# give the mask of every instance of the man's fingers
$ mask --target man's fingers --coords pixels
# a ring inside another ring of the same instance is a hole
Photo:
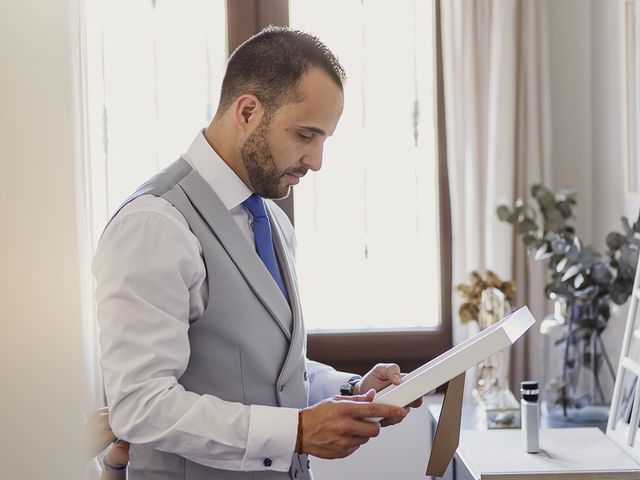
[[[396,364],[377,364],[374,368],[374,374],[381,380],[388,380],[395,384],[399,384],[401,380],[401,374],[400,367]]]
[[[385,370],[385,377],[393,383],[397,385],[401,383],[401,374],[400,367],[396,364],[387,364]]]
[[[377,437],[379,433],[380,429],[380,425],[376,423],[359,420],[355,420],[349,423],[347,436],[348,435],[352,437],[363,438],[367,438]]]
[[[381,427],[384,427],[394,425],[399,423],[404,419],[400,417],[393,417],[391,418],[387,418],[383,419],[380,423]]]
[[[368,417],[402,417],[406,416],[405,410],[401,407],[375,403],[355,402],[350,405],[350,411],[351,416],[359,418]]]
[[[373,389],[369,389],[365,394],[355,395],[351,397],[350,397],[353,401],[358,402],[371,402],[375,399],[376,391]]]
[[[331,398],[335,400],[341,401],[360,402],[365,402],[369,403],[373,401],[376,393],[374,389],[370,389],[364,394],[349,396],[343,396],[337,395]]]

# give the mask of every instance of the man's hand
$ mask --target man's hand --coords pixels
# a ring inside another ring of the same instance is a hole
[[[373,388],[377,393],[389,385],[400,385],[402,377],[406,374],[401,373],[400,368],[397,364],[386,364],[380,363],[370,370],[355,387],[355,393],[365,392]],[[399,416],[386,418],[381,421],[381,427],[397,424],[404,418],[411,408],[416,408],[422,406],[422,399],[420,398],[405,407],[406,412],[404,416]]]
[[[126,465],[129,463],[129,443],[123,440],[117,439],[113,444],[106,455],[107,461],[111,466],[118,467]]]
[[[332,459],[345,457],[351,454],[372,437],[376,437],[380,429],[380,424],[365,420],[366,417],[403,418],[407,413],[406,409],[388,405],[371,403],[375,397],[375,392],[371,390],[365,394],[348,397],[336,396],[330,399],[325,400],[303,410],[300,417],[302,428],[301,451],[322,458]]]
[[[95,456],[106,448],[112,442],[117,438],[111,430],[108,420],[108,407],[103,407],[93,412],[88,419],[84,430],[87,453],[90,458]]]

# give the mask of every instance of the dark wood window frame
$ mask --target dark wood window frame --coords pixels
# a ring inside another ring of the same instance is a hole
[[[441,322],[438,328],[415,331],[327,333],[308,334],[308,358],[334,366],[340,370],[363,374],[378,362],[395,362],[408,372],[450,348],[452,344],[452,314],[451,295],[452,291],[451,232],[451,221],[448,176],[446,164],[446,140],[444,122],[443,86],[440,23],[440,0],[435,0],[435,24],[436,48],[437,138],[439,210],[439,231],[441,279]],[[289,25],[288,0],[227,0],[228,52],[232,53],[242,42],[268,25]],[[279,204],[293,221],[293,194]]]

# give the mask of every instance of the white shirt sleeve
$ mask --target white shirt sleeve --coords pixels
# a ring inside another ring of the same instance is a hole
[[[307,359],[307,369],[309,376],[310,387],[309,394],[309,404],[312,405],[332,396],[340,394],[340,386],[346,383],[357,374],[337,371],[333,368],[322,363]]]
[[[206,466],[230,470],[267,470],[288,471],[295,446],[297,427],[297,409],[245,405],[222,400],[212,395],[201,395],[185,390],[177,381],[185,371],[190,353],[188,337],[189,324],[201,315],[206,304],[206,272],[197,239],[189,230],[184,219],[172,205],[160,198],[145,196],[133,201],[115,218],[103,234],[94,259],[93,270],[97,283],[96,296],[105,390],[110,410],[110,423],[116,435],[135,444],[145,444],[159,450],[174,453]],[[266,467],[262,461],[270,457],[271,467]]]

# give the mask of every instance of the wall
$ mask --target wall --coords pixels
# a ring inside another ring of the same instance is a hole
[[[0,477],[9,480],[72,479],[81,478],[76,458],[81,450],[78,433],[81,423],[82,375],[81,325],[78,244],[76,226],[76,97],[74,35],[78,14],[75,0],[3,0],[0,4],[0,130],[2,149],[2,185],[0,189],[0,217],[3,225],[0,240],[1,264],[0,297],[2,328],[0,339],[0,364],[2,368],[2,395],[0,399],[0,421],[3,433],[0,442]]]

